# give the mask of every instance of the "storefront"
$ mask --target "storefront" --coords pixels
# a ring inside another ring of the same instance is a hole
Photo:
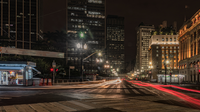
[[[169,83],[181,83],[182,82],[184,77],[185,77],[185,75],[175,74],[171,76],[171,80],[170,77],[170,75],[166,75],[166,82]],[[163,74],[159,74],[157,75],[158,77],[158,82],[161,83],[165,83],[165,75]]]
[[[26,85],[24,86],[32,85],[32,80],[34,75],[40,74],[40,72],[33,67],[36,67],[36,63],[32,62],[27,62],[11,61],[0,61],[0,85]]]

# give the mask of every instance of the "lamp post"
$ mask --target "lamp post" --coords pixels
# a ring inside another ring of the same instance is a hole
[[[106,64],[107,65],[104,65],[105,70],[106,68],[106,76],[107,74],[107,69],[111,68],[110,67],[110,65]]]
[[[83,57],[82,59],[83,54],[83,50],[86,50],[87,48],[87,44],[84,44],[84,46],[82,40],[81,43],[77,43],[77,47],[81,52],[80,51],[81,63],[80,73],[81,71],[80,75],[82,76],[82,83],[83,81],[83,67],[82,69],[83,65]],[[81,32],[80,34],[80,38],[83,39],[84,37],[84,33]]]
[[[153,70],[152,62],[149,62],[149,66],[150,64],[149,69],[151,71],[150,80],[152,79],[152,70],[153,72],[152,68]]]
[[[170,61],[166,60],[166,56],[165,55],[165,60],[164,64],[165,68],[165,86],[167,84],[166,77],[166,64],[170,63],[168,62]]]

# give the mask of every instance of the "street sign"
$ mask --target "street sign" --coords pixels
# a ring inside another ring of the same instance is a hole
[[[54,60],[52,63],[52,67],[55,68],[56,66],[56,62]]]
[[[70,69],[75,69],[75,66],[69,66]]]

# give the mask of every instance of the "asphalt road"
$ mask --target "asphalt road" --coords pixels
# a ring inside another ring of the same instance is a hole
[[[96,112],[94,111],[103,112],[107,112],[105,111],[111,112],[130,111],[134,108],[137,110],[140,106],[145,105],[148,107],[147,110],[150,109],[147,105],[151,105],[152,111],[156,111],[154,109],[160,108],[159,106],[169,107],[169,109],[174,109],[168,106],[173,106],[180,110],[181,109],[185,110],[194,108],[178,98],[157,90],[146,87],[143,87],[132,84],[125,81],[120,82],[116,81],[107,82],[97,85],[87,85],[77,88],[74,86],[70,88],[54,89],[9,89],[0,91],[0,111],[23,111],[21,110],[28,111],[81,111]],[[139,109],[145,109],[145,107]],[[143,111],[145,110],[140,110]]]

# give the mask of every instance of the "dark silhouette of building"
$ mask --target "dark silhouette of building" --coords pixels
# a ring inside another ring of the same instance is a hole
[[[10,44],[9,46],[14,48],[31,49],[36,41],[37,41],[39,37],[38,33],[39,29],[39,16],[38,18],[39,12],[39,0],[1,0],[0,3],[1,3],[0,7],[1,11],[1,17],[0,24],[1,36],[4,37],[8,37],[9,39]]]
[[[107,59],[110,65],[111,69],[113,68],[114,69],[120,73],[124,71],[125,69],[125,51],[124,42],[125,38],[124,27],[124,17],[121,17],[112,15],[108,15],[107,18],[106,22],[107,26],[107,32],[106,47]]]

